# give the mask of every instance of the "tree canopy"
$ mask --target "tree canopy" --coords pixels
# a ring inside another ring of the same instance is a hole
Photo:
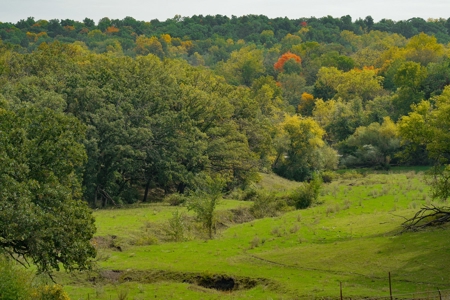
[[[12,256],[31,260],[37,267],[39,272],[49,272],[60,269],[60,265],[69,270],[89,268],[96,251],[90,242],[95,231],[94,220],[86,202],[82,201],[82,194],[79,169],[86,160],[86,153],[81,143],[85,128],[77,119],[54,111],[48,108],[41,108],[34,105],[27,105],[15,111],[4,107],[0,109],[0,246],[4,251]]]
[[[399,123],[399,131],[408,147],[407,150],[414,151],[416,147],[424,146],[429,156],[435,161],[434,175],[434,179],[432,183],[433,193],[433,197],[442,200],[446,200],[450,195],[450,169],[449,165],[450,161],[450,123],[449,119],[450,113],[450,86],[446,86],[442,94],[431,99],[433,101],[423,101],[412,107],[412,112],[407,116],[403,116]]]

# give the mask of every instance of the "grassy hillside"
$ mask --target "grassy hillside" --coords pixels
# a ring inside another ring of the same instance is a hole
[[[67,290],[73,299],[225,299],[338,299],[340,282],[342,282],[344,297],[354,299],[368,297],[372,298],[389,296],[388,273],[392,274],[393,292],[397,298],[410,298],[429,295],[421,293],[441,289],[443,294],[450,288],[450,281],[448,276],[450,248],[447,228],[438,228],[421,232],[400,233],[404,218],[412,215],[422,204],[431,204],[423,173],[409,170],[403,170],[390,174],[371,174],[363,176],[352,172],[340,175],[340,179],[324,186],[320,198],[321,204],[305,210],[288,212],[278,217],[255,220],[239,224],[230,220],[224,221],[214,240],[190,239],[183,242],[169,242],[159,239],[174,211],[185,212],[185,208],[160,205],[145,205],[126,209],[100,210],[95,213],[98,226],[99,270],[89,275],[92,281],[87,281],[85,274],[65,279]],[[227,220],[227,211],[251,206],[251,202],[224,200],[219,207],[221,220]],[[260,184],[267,189],[287,189],[295,187],[295,183],[284,182],[273,176],[265,176]],[[234,284],[234,292],[205,288],[213,286],[224,288]]]

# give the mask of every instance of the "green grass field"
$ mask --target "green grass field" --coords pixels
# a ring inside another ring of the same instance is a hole
[[[294,210],[273,218],[265,218],[243,223],[223,222],[213,241],[190,237],[184,242],[170,242],[159,238],[176,210],[191,215],[184,207],[174,207],[161,204],[143,205],[122,209],[100,210],[95,212],[98,231],[98,270],[90,274],[63,275],[59,278],[72,299],[339,299],[341,282],[344,299],[372,298],[376,299],[389,296],[388,274],[391,273],[394,298],[409,299],[431,296],[438,297],[437,288],[444,296],[450,294],[449,262],[450,252],[449,232],[447,228],[435,228],[419,232],[400,233],[404,218],[411,216],[424,204],[432,204],[424,174],[413,169],[403,169],[388,173],[359,175],[355,173],[341,174],[340,179],[323,186],[319,205],[303,210]],[[273,175],[266,175],[256,188],[285,192],[300,185],[280,179]],[[227,219],[227,212],[232,209],[242,209],[253,204],[249,201],[223,200],[218,208],[221,219]],[[235,290],[224,292],[204,286],[229,283],[230,279],[234,280]]]

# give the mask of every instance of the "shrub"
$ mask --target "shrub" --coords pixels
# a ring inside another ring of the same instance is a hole
[[[35,277],[31,271],[27,270],[13,261],[0,255],[0,299],[9,300],[26,300],[30,299],[37,300],[70,300],[70,298],[60,285],[55,284],[49,285],[35,282]]]
[[[40,300],[70,300],[69,296],[67,294],[60,285],[56,284],[52,284],[54,285],[47,285],[39,286],[33,293],[33,299]]]
[[[164,231],[169,238],[171,240],[177,242],[185,240],[186,220],[186,219],[183,214],[176,210],[176,211],[172,213],[172,217],[168,221],[167,226]]]
[[[226,199],[231,199],[247,201],[252,201],[258,194],[258,193],[257,189],[253,186],[248,186],[244,189],[238,188],[236,188],[225,196]]]
[[[128,293],[128,291],[126,290],[121,290],[118,292],[117,299],[119,300],[123,300],[127,299]]]
[[[256,218],[261,218],[275,216],[277,213],[275,206],[275,194],[271,193],[260,192],[254,200],[253,206],[250,209],[251,214]]]
[[[325,146],[319,149],[321,164],[322,169],[327,170],[336,170],[338,166],[339,162],[339,156],[337,151],[331,147],[327,145],[325,145]]]
[[[142,246],[155,245],[159,243],[159,241],[157,237],[151,233],[141,233],[135,240],[131,241],[131,244],[138,246]],[[128,246],[122,243],[121,245],[116,246],[116,247],[119,251],[123,251],[126,246]]]
[[[246,201],[251,200],[252,200],[258,196],[258,193],[256,189],[252,188],[246,188],[248,189],[244,190],[244,194],[242,200]]]
[[[355,179],[362,178],[363,176],[363,175],[354,170],[350,170],[350,171],[344,173],[339,176],[343,179]]]
[[[313,179],[308,183],[306,183],[297,189],[292,193],[290,197],[294,204],[297,209],[302,209],[310,207],[314,203],[318,200],[319,195],[322,182],[321,177],[314,173]]]
[[[285,211],[290,210],[285,200],[277,198],[274,193],[259,192],[257,196],[255,197],[253,205],[250,209],[251,214],[256,218],[273,217],[278,215],[281,211]]]
[[[255,236],[250,243],[250,248],[252,249],[258,247],[260,245],[261,241],[259,237]]]
[[[335,172],[331,171],[325,171],[321,173],[322,181],[325,183],[330,183],[336,178],[337,174]]]
[[[12,261],[4,257],[0,253],[0,299],[9,299],[13,300],[32,299],[31,293],[32,291],[31,289],[33,277],[31,272],[28,271],[19,266]]]
[[[172,194],[171,194],[165,197],[164,202],[165,202],[172,206],[178,206],[183,205],[186,201],[187,197],[183,195],[176,193]]]
[[[219,175],[212,177],[206,174],[197,177],[197,189],[191,195],[187,206],[188,210],[193,211],[196,215],[196,219],[204,228],[208,234],[208,238],[212,240],[213,235],[216,231],[216,208],[223,196],[223,190],[226,184],[226,180]]]

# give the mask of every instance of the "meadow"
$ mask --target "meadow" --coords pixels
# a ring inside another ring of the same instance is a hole
[[[186,223],[193,215],[182,206],[170,206],[165,203],[142,204],[124,208],[95,211],[97,234],[96,240],[98,251],[97,268],[94,272],[58,277],[72,299],[340,299],[340,286],[344,299],[389,299],[389,272],[392,280],[392,293],[395,299],[439,299],[439,289],[442,296],[450,295],[449,267],[450,243],[446,226],[417,232],[402,232],[402,223],[424,205],[435,204],[430,197],[424,170],[404,168],[382,173],[369,172],[362,174],[353,171],[343,172],[334,181],[323,185],[318,203],[308,209],[287,211],[274,217],[257,219],[244,217],[253,202],[225,199],[218,207],[219,226],[213,240],[200,239],[196,225],[187,225],[182,240],[177,242],[170,241],[168,228],[172,228],[168,221],[176,215],[181,215]],[[281,194],[286,193],[302,184],[284,180],[273,175],[263,175],[262,181],[253,188],[269,190]],[[236,218],[236,212],[242,212],[242,219]]]

